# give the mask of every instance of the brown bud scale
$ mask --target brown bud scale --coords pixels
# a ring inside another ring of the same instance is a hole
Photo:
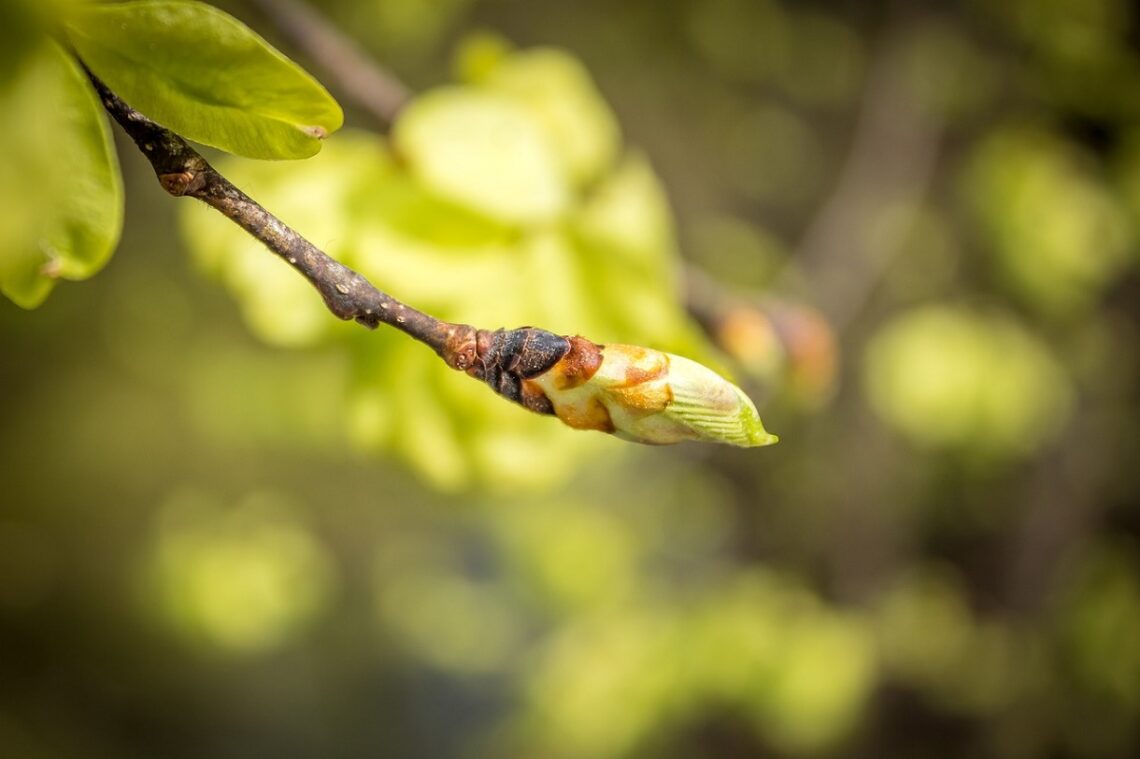
[[[595,375],[602,363],[604,346],[598,345],[580,336],[568,337],[569,350],[553,368],[554,381],[557,388],[561,390],[571,389],[580,386],[591,379]]]
[[[537,413],[550,415],[554,413],[553,406],[541,389],[525,381],[547,371],[561,360],[571,349],[571,339],[538,328],[524,327],[516,329],[478,330],[467,325],[455,325],[440,353],[449,366],[485,382],[500,395]]]

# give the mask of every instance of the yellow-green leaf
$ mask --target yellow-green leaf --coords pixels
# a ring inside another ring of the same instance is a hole
[[[85,7],[70,17],[67,24],[68,38],[88,66],[128,103],[161,124],[194,141],[247,157],[271,159],[305,158],[319,152],[322,139],[342,126],[344,116],[338,104],[316,80],[236,19],[208,5],[188,0],[157,0]]]
[[[23,64],[16,79],[0,94],[0,109],[15,116],[0,123],[0,143],[11,151],[0,165],[0,291],[22,307],[35,308],[46,298],[58,278],[87,279],[103,267],[116,247],[122,226],[123,196],[120,175],[108,124],[93,90],[75,63],[56,44],[45,44]]]

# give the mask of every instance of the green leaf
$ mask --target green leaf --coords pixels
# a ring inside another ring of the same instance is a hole
[[[0,6],[0,88],[5,87],[14,76],[18,75],[19,67],[27,56],[34,54],[42,40],[50,24],[58,15],[63,6],[70,4],[71,0],[5,0]]]
[[[341,127],[344,117],[338,104],[316,80],[237,20],[211,6],[187,0],[159,0],[87,7],[67,20],[69,39],[88,66],[128,103],[159,123],[192,140],[250,158],[290,159],[310,157],[320,151],[321,139]]]
[[[73,60],[54,44],[43,45],[21,70],[17,79],[0,94],[0,107],[6,113],[19,115],[0,124],[0,143],[11,151],[0,168],[0,291],[22,307],[32,308],[42,303],[58,278],[86,279],[102,268],[114,251],[122,227],[123,191],[109,126],[90,84]]]
[[[393,131],[394,144],[416,178],[441,197],[507,223],[524,225],[553,221],[565,211],[570,200],[569,187],[557,156],[541,127],[525,108],[506,95],[457,87],[443,87],[422,96],[405,108]]]

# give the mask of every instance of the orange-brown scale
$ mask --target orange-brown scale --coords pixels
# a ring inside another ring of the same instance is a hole
[[[583,430],[595,430],[607,433],[613,433],[616,429],[609,412],[599,399],[593,398],[584,408],[571,404],[567,404],[554,408],[554,412],[563,423],[572,428]]]
[[[663,411],[674,400],[671,388],[652,382],[667,374],[669,366],[668,357],[662,353],[634,346],[625,346],[624,351],[632,361],[624,370],[624,376],[621,384],[611,389],[611,393],[621,397],[623,407],[640,415],[647,415]]]
[[[604,346],[598,345],[580,336],[569,337],[570,349],[562,359],[550,369],[556,387],[560,390],[566,390],[581,386],[595,375],[602,363]]]
[[[625,368],[625,379],[622,387],[634,387],[661,377],[668,371],[668,359],[664,354],[654,351],[656,355],[651,357],[654,359],[652,366],[646,369],[633,363]],[[649,356],[651,351],[644,351],[642,355]]]
[[[640,417],[664,411],[674,399],[672,390],[668,385],[651,387],[638,384],[614,389],[612,393],[621,397],[624,408]]]

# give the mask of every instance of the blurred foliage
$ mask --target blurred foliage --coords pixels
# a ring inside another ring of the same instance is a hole
[[[1063,428],[1071,403],[1071,390],[1061,367],[1044,346],[1011,321],[992,315],[981,315],[939,306],[904,314],[884,326],[867,349],[867,386],[873,406],[885,419],[920,443],[943,444],[981,455],[1030,454]]]
[[[376,135],[349,132],[331,141],[321,155],[299,166],[225,161],[220,170],[328,252],[402,298],[436,316],[488,328],[529,324],[597,340],[642,344],[691,355],[710,352],[677,299],[678,260],[664,191],[643,156],[632,152],[619,159],[615,121],[580,65],[564,52],[540,50],[506,54],[480,75],[480,84],[443,87],[421,95],[400,115],[388,149]],[[279,345],[308,346],[335,340],[352,356],[350,433],[364,449],[395,451],[441,488],[458,489],[476,481],[502,490],[522,485],[546,486],[570,478],[584,459],[616,450],[612,441],[571,434],[499,399],[490,390],[445,367],[435,355],[390,329],[368,334],[330,319],[307,285],[233,224],[204,208],[186,204],[183,229],[198,259],[241,298],[248,323],[264,338]]]
[[[161,509],[154,551],[154,592],[159,600],[154,606],[187,635],[221,647],[242,650],[260,650],[279,644],[299,625],[318,611],[329,593],[330,567],[323,548],[313,540],[305,529],[290,519],[280,497],[269,494],[253,494],[227,513],[195,493],[175,493]]]
[[[1140,484],[1134,463],[1140,442],[1140,155],[1137,17],[1125,0],[980,0],[954,5],[703,0],[562,3],[513,0],[327,0],[316,4],[423,93],[389,141],[357,128],[335,135],[316,159],[288,164],[218,161],[245,190],[382,287],[442,316],[488,326],[530,323],[610,341],[641,342],[691,355],[708,349],[678,302],[682,250],[741,311],[718,336],[783,440],[772,449],[642,448],[574,431],[505,404],[404,337],[336,322],[293,272],[203,208],[164,197],[135,150],[121,150],[128,195],[122,251],[98,278],[59,290],[34,314],[0,304],[0,755],[125,756],[738,757],[1124,757],[1140,752]],[[5,139],[0,239],[7,246],[53,183],[24,181],[24,155]],[[16,59],[35,3],[0,27],[0,66]],[[218,3],[290,52],[248,4]],[[882,188],[921,163],[921,179],[895,194]],[[0,97],[9,98],[20,68],[1,68]],[[836,302],[854,303],[849,319],[822,321]],[[3,133],[50,131],[8,117]],[[828,237],[818,227],[850,218]]]
[[[1014,289],[1032,306],[1063,314],[1088,307],[1127,265],[1135,261],[1133,234],[1125,210],[1101,177],[1091,176],[1093,159],[1074,145],[1045,131],[1029,128],[997,128],[980,143],[969,162],[962,192],[974,218],[997,255],[1000,267]]]

